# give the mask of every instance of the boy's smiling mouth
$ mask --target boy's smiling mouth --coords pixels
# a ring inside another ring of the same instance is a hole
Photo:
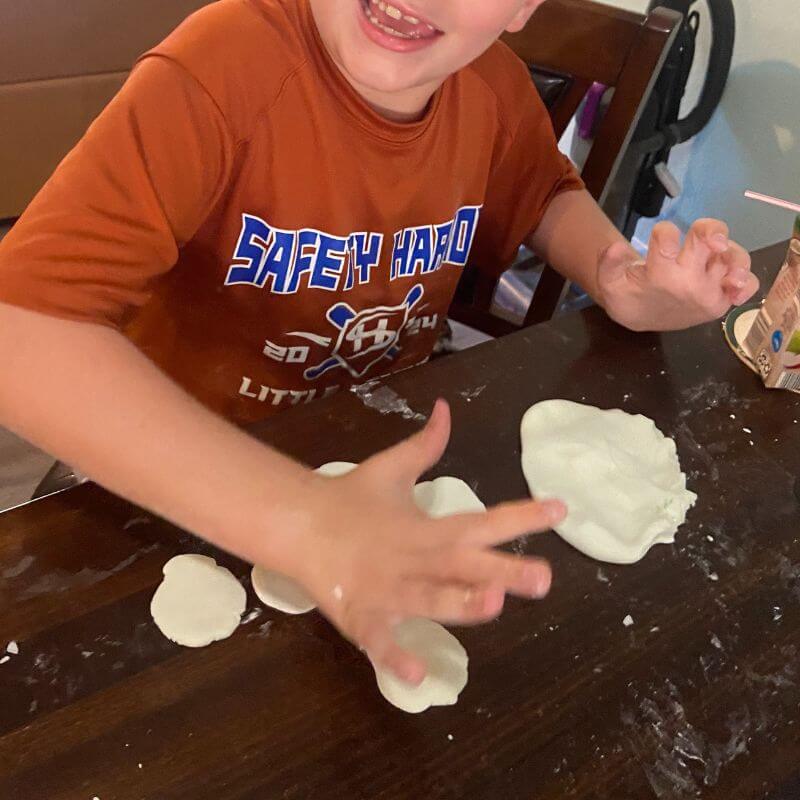
[[[388,3],[383,0],[359,0],[362,11],[361,18],[362,26],[369,37],[376,43],[390,49],[403,52],[419,49],[433,42],[444,34],[431,23],[422,19],[398,3]]]

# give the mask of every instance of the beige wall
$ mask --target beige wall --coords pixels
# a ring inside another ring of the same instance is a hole
[[[0,219],[15,217],[21,212],[58,163],[122,84],[131,65],[138,56],[161,40],[189,14],[210,0],[36,0],[32,2],[0,0],[0,177]]]

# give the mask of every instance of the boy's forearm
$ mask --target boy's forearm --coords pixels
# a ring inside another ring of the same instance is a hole
[[[282,559],[282,535],[292,513],[286,499],[296,495],[310,474],[306,469],[253,439],[188,396],[116,331],[89,324],[61,320],[0,304],[0,353],[5,371],[0,390],[0,422],[115,492],[250,561],[273,563]]]
[[[597,281],[597,269],[600,254],[615,242],[628,242],[611,222],[588,192],[583,190],[564,192],[556,196],[549,206],[539,226],[529,239],[528,245],[549,264],[569,280],[581,286],[597,303],[602,301]],[[631,245],[632,258],[638,257]]]

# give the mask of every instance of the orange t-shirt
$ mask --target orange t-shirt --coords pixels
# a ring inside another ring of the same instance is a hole
[[[445,82],[418,123],[394,124],[371,110],[338,72],[319,38],[307,0],[219,0],[194,14],[160,45],[141,58],[124,86],[64,161],[0,245],[0,300],[57,316],[117,326],[158,365],[201,401],[238,422],[254,421],[275,410],[318,397],[346,385],[417,364],[429,356],[464,267],[469,261],[498,275],[512,261],[520,243],[537,226],[550,200],[561,191],[583,186],[571,164],[558,152],[550,120],[524,65],[501,43]]]

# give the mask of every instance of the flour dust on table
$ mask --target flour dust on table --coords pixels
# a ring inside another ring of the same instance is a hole
[[[231,635],[238,626],[246,605],[246,592],[230,571],[217,565],[214,559],[202,555],[188,554],[174,557],[167,562],[163,569],[164,576],[151,601],[150,609],[154,622],[166,637],[178,644],[189,647],[202,647]]]
[[[686,488],[686,476],[681,470],[675,442],[662,433],[651,419],[619,410],[604,410],[564,400],[550,400],[535,405],[526,412],[521,422],[522,468],[532,495],[539,500],[558,498],[567,504],[568,515],[555,531],[567,542],[590,557],[611,563],[626,564],[639,561],[655,543],[670,543],[698,497]]]
[[[408,713],[420,713],[431,707],[454,705],[467,682],[468,674],[468,655],[460,642],[439,623],[423,618],[414,618],[404,621],[394,628],[394,639],[400,647],[413,653],[425,661],[427,668],[426,676],[419,686],[413,686],[399,679],[392,673],[373,664],[379,691],[389,703]]]

